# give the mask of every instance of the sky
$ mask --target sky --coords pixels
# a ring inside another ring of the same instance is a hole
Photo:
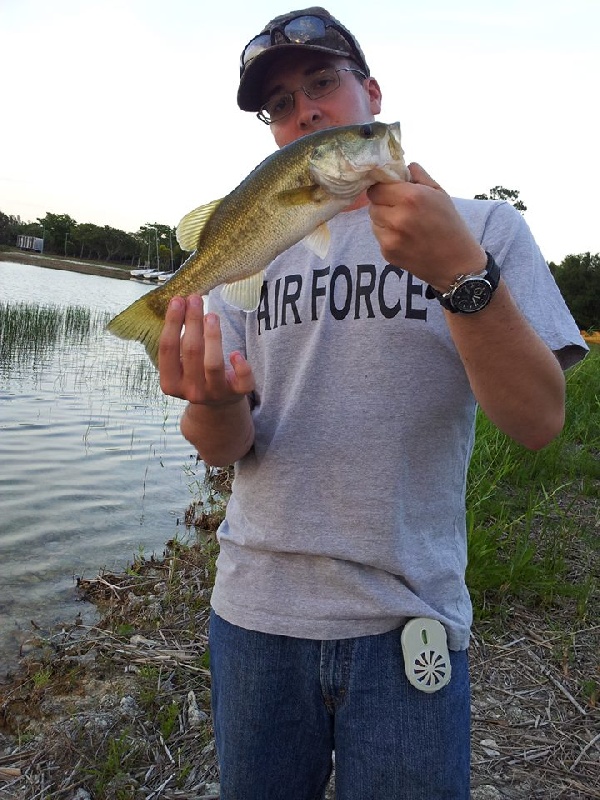
[[[89,222],[135,232],[144,224],[155,222],[175,226],[190,209],[230,192],[275,146],[268,128],[236,105],[240,50],[269,20],[294,6],[272,0],[225,0],[221,3],[193,0],[0,0],[0,211],[31,222],[48,213],[68,214],[80,223]],[[525,216],[547,260],[558,262],[571,253],[600,252],[600,161],[598,157],[600,132],[600,2],[596,0],[457,0],[328,0],[326,7],[355,34],[383,91],[382,121],[401,123],[407,161],[418,161],[453,196],[472,197],[498,185],[518,190],[528,209]]]

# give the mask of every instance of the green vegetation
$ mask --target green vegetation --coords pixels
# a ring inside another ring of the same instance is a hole
[[[518,190],[510,189],[500,186],[494,186],[489,192],[476,195],[474,199],[489,200],[503,200],[512,204],[514,208],[523,213],[527,210],[527,207],[519,197],[520,192]]]
[[[582,330],[592,331],[600,328],[600,254],[592,254],[589,252],[577,255],[569,255],[558,265],[550,263],[550,268],[561,291],[577,323]]]
[[[130,775],[139,754],[139,745],[132,739],[129,731],[125,729],[117,738],[107,737],[101,744],[96,754],[95,766],[89,768],[88,773],[91,778],[94,795],[100,798],[110,797],[116,800],[133,800],[136,784]]]
[[[600,482],[600,348],[593,346],[591,354],[568,373],[567,416],[564,432],[542,452],[528,452],[499,432],[481,413],[478,417],[478,435],[469,474],[468,507],[469,562],[466,579],[473,597],[476,617],[501,616],[511,598],[525,603],[547,606],[566,598],[574,599],[582,619],[586,617],[597,585],[592,564],[579,571],[573,563],[575,555],[582,550],[594,553],[597,561]]]
[[[142,226],[136,233],[128,233],[107,225],[99,226],[92,223],[79,223],[67,214],[54,214],[49,212],[43,217],[34,222],[23,222],[19,217],[8,215],[0,211],[0,249],[16,246],[18,236],[23,235],[43,238],[43,254],[69,258],[86,259],[126,265],[130,267],[141,263],[166,271],[178,268],[187,256],[178,245],[174,228],[156,222]]]
[[[107,365],[102,377],[104,384],[118,386],[125,397],[139,397],[164,400],[155,369],[142,352],[133,357],[129,344],[120,342],[105,332],[106,324],[111,315],[104,311],[95,311],[79,306],[44,306],[26,303],[0,303],[0,375],[9,375],[13,371],[35,368],[36,375],[40,373],[47,359],[57,352],[63,353],[72,348],[76,348],[93,340],[99,343],[104,337],[114,349],[114,354]],[[92,379],[96,374],[96,363],[87,359],[81,366],[80,380]]]
[[[75,306],[64,309],[51,306],[42,306],[24,303],[13,304],[0,302],[0,370],[5,371],[13,365],[24,365],[38,363],[41,356],[64,342],[71,344],[79,344],[106,324],[105,315],[94,314],[87,308]]]
[[[39,671],[33,674],[32,677],[33,684],[36,689],[41,690],[45,688],[50,682],[52,675],[52,671],[50,665],[39,668]]]

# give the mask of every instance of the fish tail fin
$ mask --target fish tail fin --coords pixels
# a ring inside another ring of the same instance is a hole
[[[159,339],[164,326],[164,317],[159,315],[151,306],[148,301],[149,295],[144,295],[107,323],[107,330],[111,333],[122,339],[138,341],[144,345],[150,359],[156,368],[158,368],[158,349]]]

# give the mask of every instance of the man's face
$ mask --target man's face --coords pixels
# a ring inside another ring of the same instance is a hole
[[[281,92],[294,92],[294,107],[291,113],[282,120],[272,123],[270,127],[277,145],[281,147],[309,133],[329,127],[369,122],[379,113],[381,105],[381,93],[377,82],[371,78],[358,81],[355,72],[339,71],[340,87],[331,94],[314,100],[309,98],[300,88],[311,74],[325,67],[346,68],[357,68],[351,60],[312,53],[296,53],[283,56],[274,63],[263,84],[263,102]]]

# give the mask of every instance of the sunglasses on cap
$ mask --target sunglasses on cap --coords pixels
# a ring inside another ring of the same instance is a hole
[[[270,47],[281,44],[287,44],[312,45],[346,54],[367,70],[364,58],[358,48],[351,35],[335,22],[313,15],[302,15],[291,19],[280,25],[275,25],[266,32],[261,33],[250,41],[244,49],[241,58],[241,72],[255,58]]]

